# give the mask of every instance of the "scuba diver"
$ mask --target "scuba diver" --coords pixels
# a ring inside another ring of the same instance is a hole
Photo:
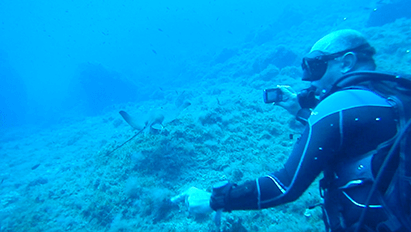
[[[411,81],[407,77],[376,72],[376,66],[373,58],[375,51],[360,32],[353,30],[338,30],[327,35],[315,43],[302,62],[303,75],[302,80],[311,82],[311,87],[297,94],[289,86],[278,86],[284,96],[276,104],[286,109],[305,125],[304,132],[296,143],[283,169],[239,185],[227,182],[217,184],[211,193],[193,187],[170,200],[176,202],[185,199],[190,211],[195,213],[218,212],[230,212],[234,210],[255,210],[273,207],[294,201],[299,198],[322,171],[324,176],[320,183],[320,193],[324,200],[322,207],[326,231],[411,231],[410,215],[411,207],[411,138],[410,134],[411,114]]]

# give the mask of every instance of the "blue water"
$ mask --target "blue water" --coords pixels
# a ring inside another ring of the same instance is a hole
[[[306,85],[300,82],[300,60],[316,40],[334,30],[349,28],[361,31],[377,49],[376,61],[380,70],[411,72],[410,3],[403,1],[354,0],[344,1],[282,1],[274,0],[146,1],[45,1],[1,0],[0,5],[0,156],[0,231],[174,231],[214,231],[211,218],[188,217],[182,204],[178,209],[161,205],[162,201],[191,186],[206,188],[225,178],[241,182],[275,170],[285,161],[294,141],[288,136],[303,129],[285,111],[262,102],[261,90],[279,84],[289,84],[299,90]],[[314,211],[310,217],[304,216],[306,202],[316,202],[316,191],[312,191],[295,204],[270,211],[233,213],[230,219],[223,219],[222,228],[230,232],[243,227],[248,231],[322,231],[321,212]],[[118,114],[118,110],[125,110],[140,119],[159,109],[172,120],[159,131],[145,132],[115,152],[109,153],[136,132]],[[173,112],[186,100],[192,104],[178,115]]]

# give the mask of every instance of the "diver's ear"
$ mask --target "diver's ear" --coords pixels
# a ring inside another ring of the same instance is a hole
[[[344,74],[348,72],[353,71],[353,70],[357,63],[357,58],[356,54],[352,52],[349,52],[342,56],[341,61],[341,70]]]

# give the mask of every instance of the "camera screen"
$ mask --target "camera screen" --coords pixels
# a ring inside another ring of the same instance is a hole
[[[271,101],[269,102],[274,102],[278,100],[278,92],[277,90],[273,90],[271,91],[267,91],[267,100]]]
[[[264,90],[264,101],[265,103],[269,103],[278,102],[282,100],[281,98],[282,98],[281,94],[281,90],[277,88],[273,89],[268,89]]]

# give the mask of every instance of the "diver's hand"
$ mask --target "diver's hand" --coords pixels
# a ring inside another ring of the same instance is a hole
[[[283,100],[280,102],[274,103],[274,104],[282,107],[288,111],[288,112],[294,116],[296,116],[298,112],[301,108],[298,101],[297,94],[290,86],[286,85],[277,85],[277,89],[278,88],[282,91],[283,95]]]
[[[185,202],[187,206],[190,213],[199,214],[207,214],[213,212],[213,211],[210,206],[210,201],[211,193],[205,191],[194,187],[190,187],[189,189],[182,193],[172,198],[171,197],[171,202],[176,203],[185,200]]]

